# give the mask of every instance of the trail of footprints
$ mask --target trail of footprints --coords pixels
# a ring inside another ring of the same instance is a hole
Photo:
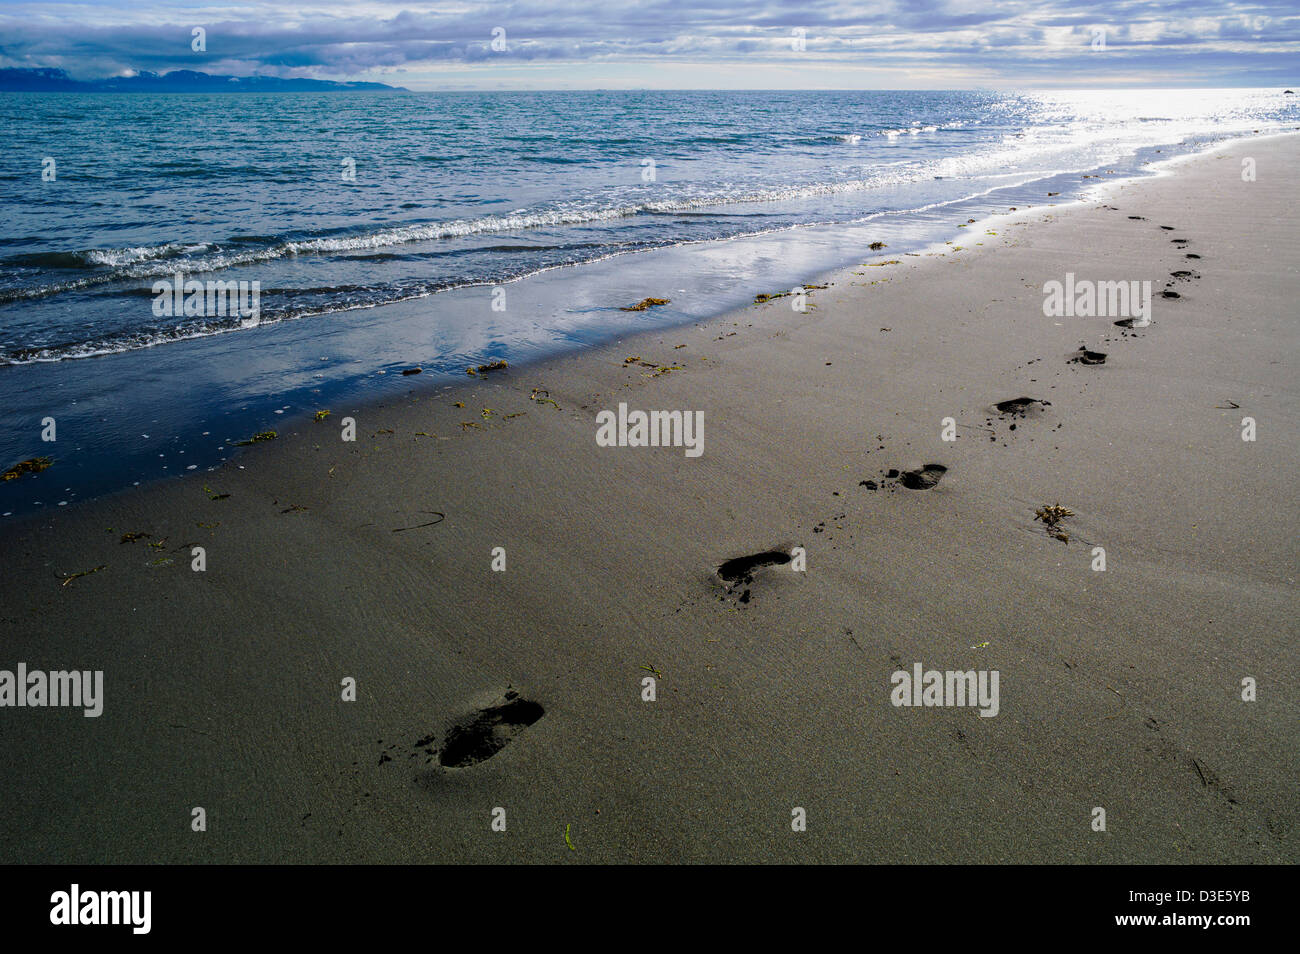
[[[465,714],[445,727],[416,738],[405,752],[407,760],[449,769],[467,769],[491,759],[546,714],[543,705],[522,697],[509,687],[497,703]],[[721,589],[720,599],[737,607],[750,605],[756,582],[775,569],[792,563],[792,551],[777,548],[729,558],[718,565],[715,573]],[[946,464],[928,463],[908,471],[897,468],[881,469],[876,477],[860,480],[858,487],[872,493],[923,492],[935,489],[949,472]],[[1025,422],[1040,419],[1053,402],[1040,398],[1021,396],[996,402],[983,422],[992,442],[998,441],[997,424],[1005,424],[1009,433]],[[1202,762],[1191,760],[1202,785],[1223,795],[1230,804],[1237,799]],[[1105,365],[1107,354],[1082,347],[1068,358],[1068,363],[1089,366]],[[1200,274],[1187,268],[1173,271],[1162,295],[1166,300],[1182,297],[1173,290],[1175,283],[1199,280]],[[381,751],[377,765],[393,762],[400,743],[391,743]],[[1115,321],[1127,337],[1134,325],[1133,318]],[[827,533],[826,519],[811,528],[814,534]],[[1187,239],[1173,238],[1172,243],[1185,250]],[[1200,255],[1184,252],[1188,260],[1200,259]],[[842,512],[828,520],[844,520],[847,514]],[[1128,216],[1135,221],[1146,221],[1142,216]],[[1173,231],[1172,226],[1160,226],[1162,230]],[[885,444],[877,443],[877,450],[884,450]],[[883,435],[876,435],[877,442],[883,441]]]
[[[725,560],[715,569],[720,586],[719,600],[739,607],[751,604],[756,580],[761,581],[764,568],[783,566],[791,563],[791,553],[781,549],[770,549]],[[860,480],[856,486],[870,492],[892,494],[900,491],[919,492],[932,490],[939,485],[949,471],[945,464],[931,462],[912,469],[881,468],[874,477]],[[1053,406],[1051,401],[1026,396],[1004,399],[991,406],[982,429],[990,432],[990,441],[998,441],[997,424],[1005,424],[1008,433],[1016,431],[1019,424],[1042,417],[1045,408]],[[844,529],[847,511],[842,511],[818,522],[810,529],[814,535],[825,534],[828,541],[833,538],[833,532]],[[875,450],[885,450],[884,435],[876,435]],[[835,491],[832,495],[839,497],[841,492]]]
[[[724,561],[717,570],[727,596],[742,588],[737,604],[749,604],[756,571],[763,567],[785,565],[791,561],[790,554],[780,550],[769,550]],[[937,487],[949,469],[944,464],[930,463],[912,470],[884,469],[876,479],[864,479],[857,484],[868,491],[894,493],[900,488],[911,491],[926,491]],[[1019,423],[1040,417],[1052,402],[1043,399],[1021,396],[1000,401],[991,406],[996,415],[985,418],[985,427],[992,431],[991,441],[997,442],[997,433],[993,428],[996,421],[1007,423],[1008,431],[1015,431]],[[1187,756],[1202,787],[1223,798],[1229,806],[1237,804],[1236,795],[1199,759]],[[1170,271],[1170,279],[1160,296],[1165,299],[1179,299],[1181,295],[1173,290],[1176,283],[1198,281],[1202,276],[1189,268]],[[1099,366],[1106,363],[1107,353],[1081,348],[1067,357],[1068,364]],[[1123,318],[1113,324],[1124,329],[1122,337],[1135,336],[1135,318]],[[1170,240],[1190,260],[1199,260],[1201,255],[1184,251],[1189,240],[1177,237]],[[812,528],[815,534],[828,532],[825,519]],[[1175,757],[1168,743],[1164,742],[1161,758]],[[1159,734],[1159,724],[1152,718],[1147,720],[1147,725]],[[845,519],[845,512],[827,519],[833,521]],[[1146,221],[1143,216],[1128,216],[1131,220]],[[1176,230],[1171,226],[1159,226],[1166,231]],[[1275,829],[1274,820],[1269,820],[1270,831]],[[885,445],[879,442],[876,449],[883,450]],[[876,435],[877,442],[883,441],[882,435]],[[896,655],[893,662],[902,665]],[[958,731],[959,741],[965,737]]]

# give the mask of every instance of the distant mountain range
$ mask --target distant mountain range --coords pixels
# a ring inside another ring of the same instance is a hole
[[[122,92],[155,93],[181,92],[194,93],[317,91],[374,91],[378,90],[407,91],[403,88],[375,82],[340,82],[311,79],[288,79],[266,76],[239,77],[224,75],[211,75],[197,71],[181,70],[160,74],[144,71],[132,75],[85,81],[73,80],[64,69],[41,68],[31,69],[0,68],[0,91],[69,92]]]

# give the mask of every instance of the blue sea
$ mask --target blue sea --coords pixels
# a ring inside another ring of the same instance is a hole
[[[56,459],[49,471],[0,484],[0,513],[11,516],[63,505],[143,482],[211,469],[232,455],[232,442],[327,406],[337,408],[413,385],[399,371],[419,365],[427,380],[464,381],[466,366],[501,357],[513,364],[638,330],[708,317],[836,267],[860,261],[873,240],[900,254],[954,237],[968,217],[1081,197],[1096,180],[1147,174],[1148,164],[1240,136],[1273,133],[1300,125],[1300,105],[1279,90],[1108,91],[1102,92],[582,92],[191,94],[0,94],[0,376],[0,470],[33,455]],[[159,313],[155,283],[181,280],[258,283],[258,315]],[[639,313],[618,310],[646,296],[669,298],[672,304]],[[40,439],[47,417],[56,420],[57,442]]]

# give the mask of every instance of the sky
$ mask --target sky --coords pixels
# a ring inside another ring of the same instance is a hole
[[[1295,86],[1300,83],[1300,4],[1295,0],[1235,2],[1173,0],[1081,2],[1066,0],[571,0],[397,0],[301,0],[295,3],[254,0],[182,3],[151,0],[0,0],[0,67],[58,67],[80,80],[187,68],[207,73],[379,81],[416,90],[598,88],[916,89]],[[194,28],[203,29],[204,49],[195,50]]]

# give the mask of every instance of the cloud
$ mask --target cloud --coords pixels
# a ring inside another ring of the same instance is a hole
[[[1150,75],[1154,80],[1181,73],[1225,85],[1225,80],[1291,82],[1300,49],[1300,16],[1290,2],[1193,2],[1110,0],[1087,5],[1061,0],[887,0],[870,6],[854,0],[573,0],[560,6],[551,0],[449,1],[437,5],[309,0],[299,6],[255,0],[188,7],[166,2],[35,3],[19,0],[0,15],[0,67],[62,67],[81,79],[118,74],[126,70],[200,69],[209,72],[355,79],[457,74],[461,83],[495,85],[504,77],[551,74],[567,63],[580,68],[576,75],[595,77],[615,63],[633,68],[618,74],[653,80],[661,63],[688,77],[693,63],[702,75],[730,69],[760,87],[765,69],[817,76],[850,76],[865,71],[906,86],[910,71],[922,68],[987,83]],[[207,50],[191,50],[191,28],[207,30]],[[1091,49],[1095,29],[1106,29],[1106,51]],[[506,50],[492,49],[493,30],[505,29]],[[803,50],[792,48],[792,30],[803,30]]]

